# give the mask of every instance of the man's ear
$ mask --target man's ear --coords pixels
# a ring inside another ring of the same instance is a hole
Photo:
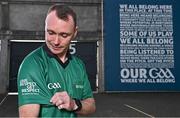
[[[78,26],[76,26],[75,29],[73,40],[77,35],[78,31]]]

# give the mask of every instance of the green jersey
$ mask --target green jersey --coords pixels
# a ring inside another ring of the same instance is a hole
[[[19,106],[21,106],[27,104],[40,104],[40,111],[39,116],[42,117],[74,117],[77,115],[73,112],[62,109],[60,111],[56,106],[51,104],[50,101],[51,97],[57,92],[66,91],[69,95],[71,98],[75,98],[81,100],[88,98],[92,98],[93,96],[89,81],[88,80],[87,74],[85,70],[85,67],[82,61],[78,58],[69,54],[67,55],[68,59],[65,63],[62,63],[57,56],[51,53],[51,52],[46,45],[44,45],[31,53],[24,59],[20,67],[18,74],[18,90]]]

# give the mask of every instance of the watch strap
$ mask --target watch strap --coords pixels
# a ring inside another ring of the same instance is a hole
[[[82,109],[82,105],[81,101],[75,98],[74,99],[76,106],[77,104],[77,109],[73,110],[73,112],[80,111]]]

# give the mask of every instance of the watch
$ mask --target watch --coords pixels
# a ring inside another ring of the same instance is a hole
[[[82,109],[82,105],[81,101],[75,98],[74,99],[75,103],[77,106],[77,108],[73,110],[73,112],[80,111]]]

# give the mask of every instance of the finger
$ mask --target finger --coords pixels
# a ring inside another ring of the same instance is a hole
[[[50,102],[56,101],[54,100],[58,97],[56,95],[52,95],[54,96],[50,99]]]
[[[54,94],[50,101],[51,103],[57,106],[58,106],[63,103],[66,103],[68,95],[67,92],[58,92]]]
[[[54,94],[50,101],[50,102],[57,101],[58,98],[62,96],[61,93],[62,92],[58,92]]]
[[[58,109],[64,109],[64,106],[62,104],[58,106]]]
[[[54,96],[50,101],[52,104],[56,104],[60,99],[58,96]]]
[[[64,92],[56,92],[53,96],[50,101],[53,101],[51,100],[56,99],[56,97],[64,97]]]
[[[63,104],[63,102],[60,98],[55,104],[57,106],[61,106],[59,105]]]

